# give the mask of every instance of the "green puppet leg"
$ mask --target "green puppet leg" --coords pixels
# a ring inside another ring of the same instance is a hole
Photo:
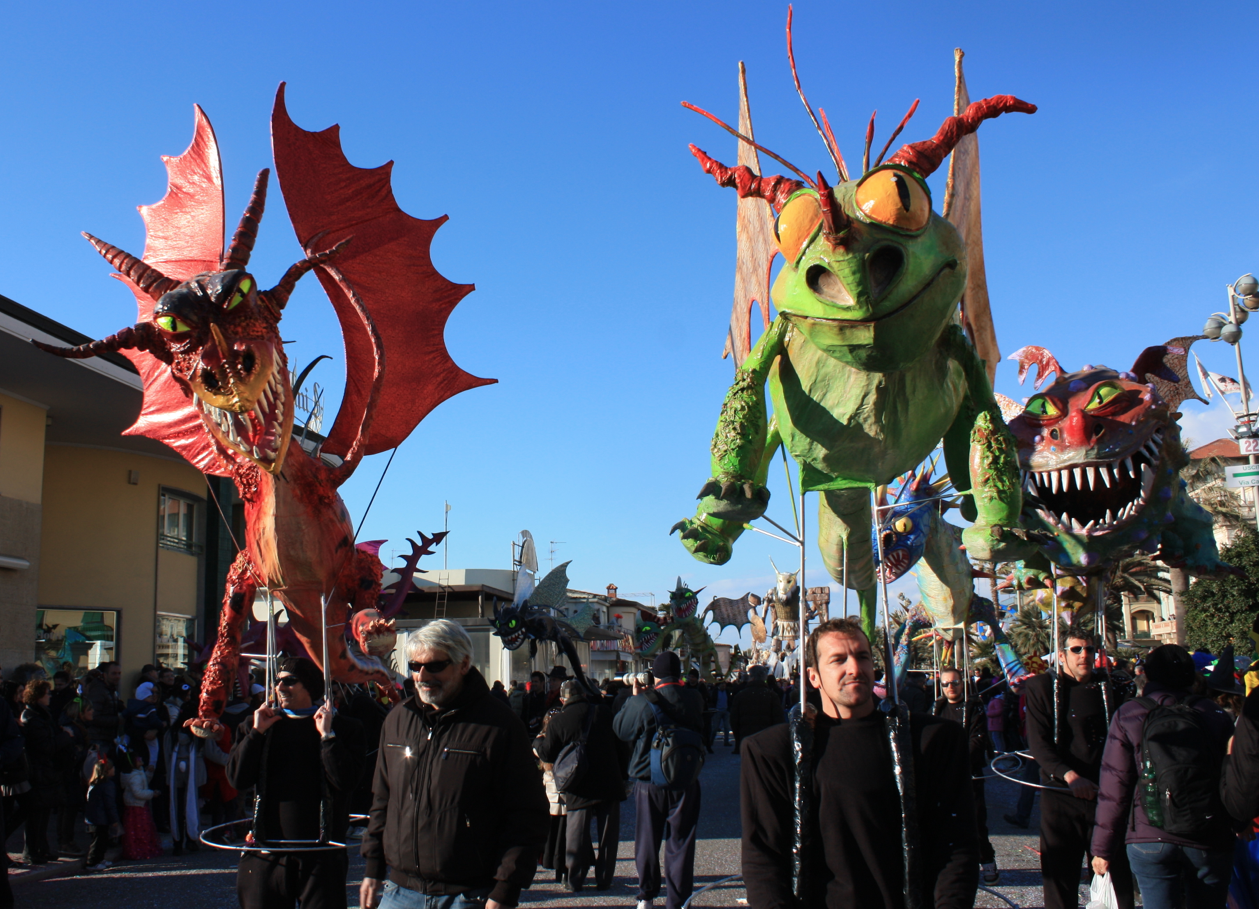
[[[844,551],[847,546],[847,588],[857,591],[862,625],[870,639],[874,640],[875,622],[878,601],[870,530],[872,522],[869,488],[859,488],[819,491],[818,542],[824,564],[831,577],[841,585],[845,584]]]

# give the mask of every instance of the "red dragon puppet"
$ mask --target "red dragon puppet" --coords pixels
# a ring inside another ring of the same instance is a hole
[[[392,194],[389,163],[373,169],[355,168],[343,155],[337,125],[315,133],[296,127],[286,111],[281,83],[271,119],[276,174],[298,240],[307,255],[267,291],[247,269],[264,208],[269,171],[263,169],[226,253],[223,192],[219,153],[211,124],[198,106],[193,141],[184,155],[165,159],[170,187],[161,203],[139,208],[148,230],[142,259],[87,235],[135,294],[139,307],[138,323],[102,340],[72,348],[39,347],[64,357],[83,358],[119,350],[134,363],[145,385],[142,411],[128,432],[161,440],[206,474],[231,477],[245,505],[246,531],[241,550],[229,571],[217,640],[204,678],[199,715],[188,723],[201,736],[215,735],[237,665],[241,636],[258,589],[267,588],[286,605],[291,630],[319,663],[325,646],[332,679],[393,685],[381,662],[346,638],[352,613],[376,607],[383,568],[373,551],[356,547],[350,516],[337,491],[365,456],[397,447],[432,408],[461,391],[494,382],[461,371],[446,351],[443,335],[448,315],[473,286],[453,284],[434,269],[428,248],[444,218],[421,221],[402,212]],[[294,397],[278,325],[297,280],[314,269],[340,320],[346,352],[346,385],[342,405],[318,456],[292,443]]]

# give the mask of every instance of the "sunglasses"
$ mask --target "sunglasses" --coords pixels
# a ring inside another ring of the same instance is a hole
[[[432,674],[437,674],[447,669],[454,661],[450,659],[425,662],[413,661],[408,661],[408,668],[413,673],[418,673],[425,669]]]
[[[280,677],[277,677],[276,682],[277,686],[284,687],[290,687],[296,684],[300,684],[300,679],[294,676],[284,676]]]
[[[1078,654],[1085,652],[1091,655],[1097,653],[1097,648],[1092,646],[1077,645],[1067,648],[1071,654]]]
[[[959,681],[946,681],[941,683],[941,687],[960,687],[962,683]]]

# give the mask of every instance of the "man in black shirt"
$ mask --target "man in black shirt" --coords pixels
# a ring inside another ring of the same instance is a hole
[[[940,683],[945,697],[937,699],[933,706],[933,715],[959,723],[967,731],[969,761],[973,789],[979,857],[984,883],[993,885],[999,881],[999,874],[995,861],[995,851],[990,841],[986,821],[986,802],[983,776],[988,752],[987,720],[983,702],[978,696],[964,699],[963,676],[957,668],[947,668],[940,671]]]
[[[1119,706],[1118,697],[1105,678],[1094,672],[1095,637],[1074,625],[1067,632],[1064,648],[1058,655],[1058,672],[1036,675],[1026,684],[1026,722],[1029,747],[1041,769],[1041,784],[1057,788],[1041,790],[1041,862],[1046,909],[1076,909],[1082,866],[1091,841],[1096,809],[1097,786],[1110,718]],[[1125,852],[1117,852],[1109,868],[1120,909],[1132,909],[1134,902],[1132,879]]]
[[[823,709],[814,726],[813,773],[814,827],[809,833],[811,873],[803,903],[792,894],[793,760],[789,726],[775,725],[745,740],[741,770],[742,864],[749,904],[761,909],[849,909],[903,909],[907,884],[920,896],[920,905],[944,909],[971,909],[979,881],[969,764],[963,730],[958,725],[926,715],[909,716],[912,770],[918,827],[907,831],[918,857],[918,879],[906,882],[902,846],[902,807],[889,744],[889,723],[873,699],[874,670],[870,643],[856,619],[833,619],[819,625],[808,639],[808,679],[820,692]]]
[[[345,909],[348,857],[344,846],[286,852],[285,846],[319,847],[323,843],[346,843],[350,798],[364,770],[366,747],[361,724],[345,716],[335,716],[330,704],[314,705],[324,694],[323,675],[311,660],[291,657],[280,664],[275,691],[278,707],[264,704],[252,716],[252,726],[233,748],[227,766],[228,783],[241,790],[257,786],[258,804],[253,830],[254,846],[275,846],[275,851],[245,852],[238,868],[237,892],[242,909],[278,909],[300,903],[301,909]]]

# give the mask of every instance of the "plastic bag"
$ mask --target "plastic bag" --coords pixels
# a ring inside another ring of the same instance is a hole
[[[1109,873],[1101,875],[1094,875],[1089,890],[1089,899],[1086,909],[1119,909],[1119,905]]]

